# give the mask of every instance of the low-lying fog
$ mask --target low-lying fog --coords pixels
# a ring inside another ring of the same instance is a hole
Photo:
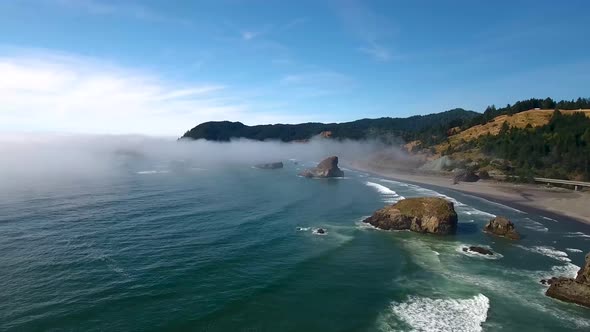
[[[138,163],[210,168],[231,164],[253,165],[259,163],[282,161],[293,159],[304,161],[319,161],[328,156],[335,155],[339,157],[341,164],[366,159],[378,152],[385,152],[397,159],[405,159],[405,154],[398,149],[373,141],[340,141],[316,138],[304,143],[264,142],[239,139],[229,142],[213,142],[201,140],[196,141],[184,140],[178,141],[174,138],[162,138],[142,136],[84,135],[22,135],[18,136],[0,136],[0,189],[9,189],[22,184],[34,185],[48,182],[57,183],[62,181],[73,182],[85,179],[97,179],[123,172],[129,172],[128,165]]]

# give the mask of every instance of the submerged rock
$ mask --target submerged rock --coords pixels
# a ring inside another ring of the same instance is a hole
[[[461,249],[465,252],[469,252],[469,251],[477,253],[484,255],[494,255],[494,252],[489,249],[483,247],[475,246],[471,246],[469,247],[464,247]]]
[[[410,198],[402,200],[392,205],[383,208],[377,211],[370,217],[365,219],[363,222],[368,223],[375,227],[386,230],[410,230],[415,232],[439,234],[455,234],[458,220],[453,203],[437,197],[424,197],[422,198]]]
[[[512,240],[516,240],[520,239],[520,234],[515,230],[515,226],[511,221],[504,217],[495,217],[488,222],[484,227],[484,232],[499,236],[505,237]]]
[[[318,228],[315,232],[315,233],[320,234],[325,234],[326,232],[324,229],[320,228]]]
[[[265,169],[276,169],[283,168],[284,166],[282,162],[274,162],[270,163],[266,163],[260,164],[255,165],[256,168]]]
[[[301,176],[312,178],[316,177],[319,178],[342,177],[344,174],[342,170],[338,166],[338,156],[333,156],[325,159],[318,164],[315,168],[307,169],[300,173]]]
[[[551,279],[550,286],[546,293],[547,296],[558,299],[563,301],[570,302],[585,306],[590,308],[590,253],[585,256],[585,264],[579,271],[575,279],[562,277]]]

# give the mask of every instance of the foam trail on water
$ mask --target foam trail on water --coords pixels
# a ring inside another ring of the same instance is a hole
[[[482,323],[486,321],[487,317],[487,313],[490,307],[489,299],[484,294],[478,294],[472,298],[466,299],[434,299],[422,297],[410,297],[408,301],[401,303],[393,303],[391,309],[395,315],[408,324],[416,331],[448,331],[467,332],[482,331]]]
[[[526,218],[522,220],[523,226],[523,227],[536,231],[543,232],[547,232],[549,229],[542,224],[542,223],[535,221],[530,218]]]
[[[563,262],[571,262],[566,252],[558,250],[556,248],[548,246],[539,246],[527,247],[520,245],[515,245],[515,246],[525,250],[543,255]]]
[[[388,203],[391,203],[396,202],[402,199],[404,199],[404,197],[399,195],[394,191],[389,188],[374,182],[366,182],[366,185],[373,188],[383,196],[384,196],[384,201]]]
[[[170,172],[166,170],[146,170],[144,171],[139,171],[135,173],[138,174],[143,175],[154,174],[164,174]]]
[[[572,237],[586,238],[590,238],[590,235],[586,234],[582,232],[568,232],[570,233],[566,233],[565,237]]]
[[[582,250],[574,248],[566,248],[566,252],[567,251],[575,253],[579,253],[583,252]]]
[[[498,206],[518,213],[525,214],[525,212],[509,206],[499,203],[492,201],[479,197],[467,194],[465,194],[463,195],[488,203],[486,204],[490,204]]]

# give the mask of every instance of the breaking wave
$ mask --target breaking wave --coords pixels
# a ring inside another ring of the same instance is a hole
[[[409,325],[415,330],[420,331],[452,331],[465,332],[482,331],[482,323],[486,321],[490,303],[489,299],[484,294],[478,294],[472,298],[464,299],[434,299],[422,297],[410,297],[407,302],[399,303],[393,303],[390,308],[396,316]]]
[[[402,199],[404,199],[404,197],[399,195],[394,191],[389,188],[374,182],[366,182],[366,185],[373,188],[383,196],[384,196],[384,201],[388,203],[393,203],[398,201]]]
[[[556,248],[548,246],[539,246],[527,247],[520,245],[515,245],[515,246],[528,251],[536,253],[564,262],[571,262],[571,260],[566,252],[558,250]]]

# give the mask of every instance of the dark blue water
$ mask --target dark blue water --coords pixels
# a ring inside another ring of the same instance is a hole
[[[539,279],[556,275],[574,275],[590,247],[590,228],[582,224],[530,214],[448,190],[435,191],[348,170],[344,179],[312,180],[296,176],[302,166],[289,163],[282,170],[262,170],[239,164],[222,167],[181,167],[143,162],[126,164],[111,175],[69,181],[62,179],[42,184],[28,183],[2,190],[0,198],[0,329],[16,331],[61,330],[70,331],[154,331],[158,330],[239,331],[581,331],[590,330],[590,310],[544,297]],[[443,196],[455,201],[460,223],[457,236],[441,237],[402,232],[384,232],[367,227],[359,221],[387,203],[414,196]],[[482,235],[481,228],[494,214],[510,217],[526,237],[517,243]],[[460,249],[465,245],[485,245],[499,254],[495,260],[467,254]],[[326,228],[327,235],[314,234],[313,229]]]

